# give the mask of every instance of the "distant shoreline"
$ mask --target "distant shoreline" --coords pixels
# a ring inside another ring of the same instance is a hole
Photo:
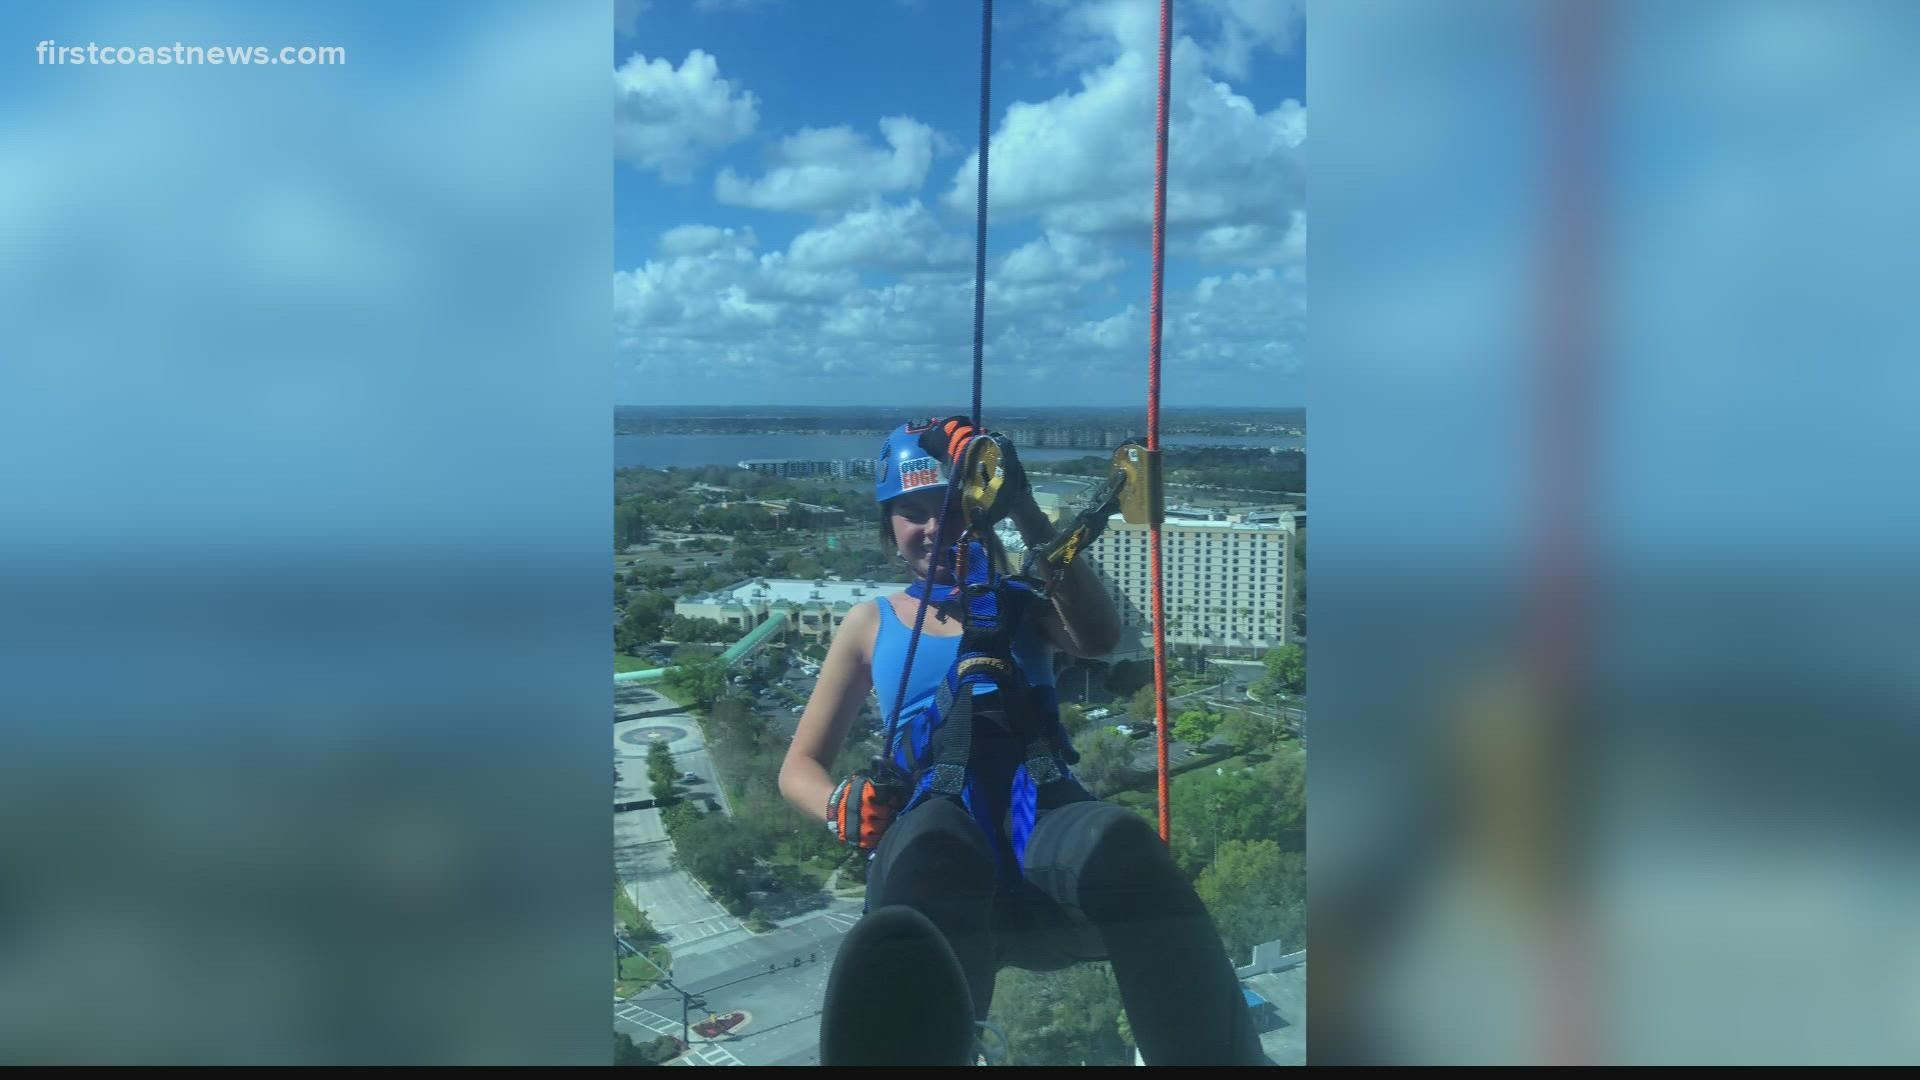
[[[740,435],[868,437],[891,428],[903,418],[926,415],[926,409],[889,409],[861,406],[617,406],[614,411],[615,435]],[[1189,407],[1161,410],[1161,435],[1197,436],[1305,438],[1305,408]],[[985,416],[988,424],[1017,436],[1038,429],[1105,433],[1112,440],[1146,437],[1144,410],[1085,407],[1037,409],[997,409]]]

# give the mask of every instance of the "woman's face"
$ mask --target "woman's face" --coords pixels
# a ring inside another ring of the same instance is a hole
[[[933,553],[936,548],[936,532],[946,493],[945,489],[925,489],[895,498],[891,504],[889,517],[897,550],[904,557],[916,578],[924,579]],[[952,544],[958,531],[958,512],[949,512],[947,545]],[[943,569],[942,578],[947,576]]]

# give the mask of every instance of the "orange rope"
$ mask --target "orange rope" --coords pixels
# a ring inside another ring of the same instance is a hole
[[[1161,7],[1152,259],[1147,447],[1150,452],[1159,451],[1158,437],[1167,157],[1171,19],[1171,0],[1162,0]],[[1167,700],[1160,522],[1150,522],[1151,569],[1158,759],[1159,829],[1163,842],[1170,843],[1170,826]]]

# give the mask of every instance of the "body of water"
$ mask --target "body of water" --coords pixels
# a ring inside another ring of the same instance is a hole
[[[615,435],[615,467],[688,468],[716,465],[733,466],[742,460],[756,458],[782,458],[824,460],[870,457],[879,453],[881,439],[867,436],[795,435],[768,436],[721,434],[676,434],[668,435]],[[1162,446],[1301,447],[1303,439],[1288,437],[1242,436],[1162,436]],[[1108,450],[1017,447],[1021,460],[1029,462],[1057,461],[1110,454]]]

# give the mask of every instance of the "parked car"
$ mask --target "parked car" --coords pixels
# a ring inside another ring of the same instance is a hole
[[[685,772],[682,777],[682,782],[691,784],[700,782],[701,778],[696,774],[692,772]]]

